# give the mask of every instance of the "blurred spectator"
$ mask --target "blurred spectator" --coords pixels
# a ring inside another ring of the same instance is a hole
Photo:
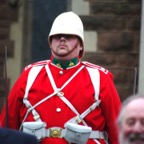
[[[119,115],[118,120],[119,136],[119,143],[122,144],[144,144],[144,95],[132,95],[124,101]]]
[[[32,135],[27,134],[22,132],[17,132],[19,131],[9,129],[1,128],[0,129],[0,144],[38,144],[36,137]]]

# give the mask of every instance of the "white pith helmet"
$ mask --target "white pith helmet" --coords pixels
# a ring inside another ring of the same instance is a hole
[[[48,39],[49,44],[51,44],[51,39],[53,35],[62,34],[69,34],[76,35],[80,38],[82,43],[83,48],[82,52],[81,50],[79,55],[81,59],[82,58],[84,54],[84,31],[83,24],[79,16],[73,12],[65,12],[57,16],[55,20],[54,21],[49,34]]]

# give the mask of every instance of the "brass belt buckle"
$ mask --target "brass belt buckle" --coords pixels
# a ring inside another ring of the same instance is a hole
[[[61,138],[61,133],[62,129],[52,129],[54,130],[50,129],[50,137],[59,138]]]

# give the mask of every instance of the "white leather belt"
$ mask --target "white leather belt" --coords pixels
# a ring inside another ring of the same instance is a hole
[[[62,138],[64,137],[66,133],[66,129],[63,129],[59,127],[51,127],[53,128],[46,129],[46,137]],[[105,132],[96,131],[92,131],[89,137],[91,139],[102,139],[107,140],[107,133]]]
[[[92,131],[89,138],[94,139],[102,139],[107,140],[108,137],[106,132],[94,131]]]

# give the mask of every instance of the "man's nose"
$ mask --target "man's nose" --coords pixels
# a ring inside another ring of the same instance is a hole
[[[60,41],[65,41],[66,39],[66,37],[65,36],[61,36],[60,39]]]
[[[133,131],[136,132],[142,132],[143,131],[144,133],[144,127],[139,121],[137,122],[136,122],[133,128]]]

